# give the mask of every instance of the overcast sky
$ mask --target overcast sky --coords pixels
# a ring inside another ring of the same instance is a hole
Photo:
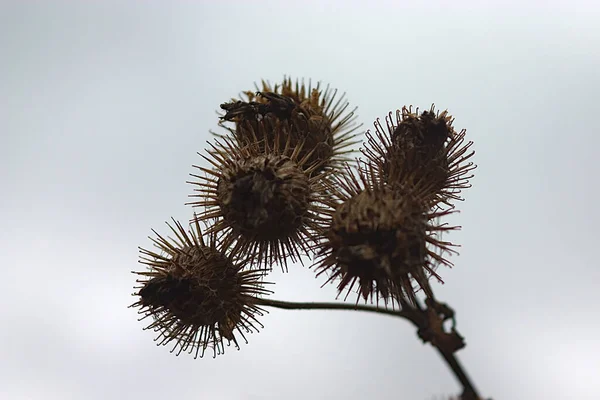
[[[2,273],[0,284],[0,397],[4,399],[269,399],[428,400],[460,392],[459,386],[432,347],[421,344],[410,324],[400,319],[340,311],[273,311],[261,320],[266,327],[238,351],[228,347],[225,356],[195,360],[186,354],[177,357],[153,343],[153,332],[144,331],[131,304],[139,246],[148,247],[152,227],[164,233],[170,216],[185,222],[193,211],[184,205],[193,188],[185,182],[215,126],[217,106],[264,78],[276,83],[286,74],[325,82],[345,92],[365,126],[403,105],[448,109],[475,144],[476,179],[452,221],[464,228],[445,237],[462,246],[454,268],[439,270],[446,284],[433,283],[438,297],[453,306],[468,347],[457,353],[482,394],[498,399],[600,399],[599,268],[597,256],[599,213],[597,205],[598,94],[600,90],[600,11],[591,1],[496,2],[432,1],[402,6],[378,2],[203,2],[171,1],[0,2],[0,202]],[[277,300],[333,300],[334,286],[320,289],[312,271],[297,265],[288,274],[274,273]]]

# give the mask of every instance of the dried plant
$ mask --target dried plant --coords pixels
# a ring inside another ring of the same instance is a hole
[[[275,133],[272,141],[265,131],[266,127],[259,123],[257,128],[259,135],[252,131],[255,141],[240,145],[230,138],[224,138],[212,145],[207,156],[199,154],[212,165],[213,169],[195,166],[206,175],[191,174],[198,180],[189,182],[197,187],[195,197],[200,199],[189,204],[198,207],[204,207],[205,211],[198,215],[199,221],[217,218],[217,222],[209,228],[208,233],[221,233],[221,246],[235,253],[241,253],[253,263],[271,265],[279,261],[286,267],[288,257],[293,261],[299,260],[302,252],[307,254],[315,244],[321,221],[321,206],[318,200],[324,189],[323,183],[326,172],[314,173],[321,163],[305,166],[313,152],[307,153],[300,159],[305,143],[297,143],[293,148],[290,139],[280,147],[279,132]]]
[[[245,334],[257,331],[262,325],[255,317],[263,315],[263,311],[256,303],[257,296],[269,294],[261,282],[265,270],[242,271],[245,263],[221,252],[215,246],[214,236],[209,236],[209,242],[205,243],[198,223],[194,224],[195,230],[186,231],[180,223],[174,220],[175,227],[167,224],[175,236],[174,239],[164,237],[154,231],[157,237],[151,239],[160,252],[140,248],[141,257],[140,262],[149,267],[148,271],[133,272],[144,278],[136,282],[142,284],[134,295],[140,298],[130,307],[137,307],[143,316],[141,320],[152,317],[153,321],[145,329],[152,329],[160,333],[156,339],[159,345],[175,344],[172,351],[193,353],[195,357],[204,355],[206,348],[211,347],[215,356],[224,352],[223,339],[233,343],[239,348],[236,332],[246,342]]]
[[[323,234],[326,239],[320,243],[319,257],[315,265],[319,275],[329,271],[328,282],[339,281],[338,290],[341,294],[346,288],[348,295],[358,281],[358,294],[366,300],[375,298],[399,304],[403,301],[416,304],[414,281],[429,297],[434,296],[428,281],[432,275],[441,280],[434,270],[437,265],[452,265],[442,255],[450,250],[451,243],[441,241],[437,233],[457,228],[436,224],[436,220],[448,214],[448,211],[432,211],[424,208],[418,193],[407,193],[400,195],[378,180],[373,165],[369,169],[360,171],[358,179],[349,171],[336,177],[329,185],[329,208],[325,212],[331,217]]]
[[[299,155],[301,159],[311,153],[306,162],[307,166],[317,165],[313,172],[319,173],[325,170],[335,170],[348,160],[347,155],[353,151],[352,146],[357,143],[356,138],[361,125],[356,124],[356,109],[348,110],[349,104],[345,99],[345,94],[337,97],[337,90],[331,90],[328,85],[323,91],[319,83],[313,88],[310,82],[306,85],[297,80],[294,84],[290,78],[284,78],[282,84],[271,87],[269,83],[262,81],[262,88],[256,87],[256,92],[248,91],[242,93],[247,100],[233,100],[220,106],[225,112],[221,121],[234,123],[234,129],[222,124],[240,143],[256,143],[255,132],[264,128],[267,135],[266,143],[273,143],[276,135],[283,146],[289,139],[292,147],[304,143]]]
[[[446,111],[436,114],[433,105],[430,110],[419,114],[418,108],[414,114],[411,107],[404,107],[396,112],[395,122],[391,111],[386,118],[386,129],[383,128],[379,119],[374,123],[375,133],[367,132],[366,147],[361,150],[369,161],[377,165],[377,172],[382,180],[392,186],[401,193],[418,191],[423,203],[432,206],[443,204],[450,205],[452,200],[461,200],[460,191],[470,187],[469,180],[474,176],[470,173],[475,168],[474,164],[468,161],[473,155],[474,151],[468,152],[473,142],[464,143],[466,129],[457,133],[452,126],[454,120]]]
[[[187,203],[202,210],[191,221],[193,229],[187,232],[179,222],[170,227],[175,239],[159,236],[151,239],[160,252],[141,249],[141,260],[150,270],[138,273],[137,301],[133,304],[145,318],[154,318],[147,328],[158,331],[158,344],[175,343],[172,351],[192,353],[201,357],[209,346],[216,355],[224,352],[224,340],[239,348],[237,335],[246,341],[245,334],[258,331],[264,306],[286,309],[329,309],[366,311],[396,316],[412,322],[419,338],[435,347],[463,387],[460,400],[482,399],[454,354],[466,344],[457,330],[454,309],[436,299],[430,279],[442,280],[436,268],[451,265],[446,256],[455,252],[455,244],[441,239],[441,234],[459,228],[442,222],[455,208],[463,190],[469,187],[475,165],[470,160],[472,142],[465,142],[466,131],[455,132],[449,112],[436,112],[433,106],[422,113],[407,106],[386,117],[386,128],[377,119],[374,132],[367,131],[361,159],[352,165],[350,156],[358,134],[355,112],[337,91],[285,78],[282,83],[272,86],[264,80],[255,92],[244,92],[242,97],[222,104],[219,124],[227,133],[217,134],[206,154],[200,154],[209,166],[194,166],[199,172],[193,174],[194,200]],[[312,256],[311,268],[329,282],[337,284],[338,296],[357,293],[356,303],[299,303],[268,299],[263,280],[276,263],[287,271],[288,261],[301,261],[303,256]],[[199,222],[207,225],[208,242],[204,241]],[[421,290],[425,298],[422,305],[416,293]],[[377,305],[358,304],[361,298]],[[450,330],[444,327],[447,320],[452,322]]]

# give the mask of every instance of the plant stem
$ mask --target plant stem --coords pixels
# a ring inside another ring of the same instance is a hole
[[[255,300],[258,305],[266,306],[283,309],[298,310],[302,309],[307,310],[337,310],[360,311],[364,311],[399,317],[407,319],[414,323],[415,318],[412,312],[393,310],[372,306],[346,303],[320,302],[294,302],[284,301],[262,298],[256,298]]]
[[[418,305],[414,308],[410,308],[399,310],[392,310],[373,306],[347,303],[321,302],[294,302],[284,301],[262,298],[255,299],[257,305],[267,306],[276,308],[294,310],[341,310],[370,312],[403,318],[409,321],[416,327],[420,329],[424,328],[427,320],[424,316],[426,311]],[[446,351],[442,348],[432,343],[454,374],[456,378],[463,387],[463,393],[461,398],[465,400],[474,400],[480,398],[474,386],[454,353]]]
[[[439,347],[435,346],[439,353],[453,372],[456,378],[461,384],[463,387],[463,393],[461,397],[462,400],[476,400],[480,399],[479,395],[477,391],[454,353],[449,353],[445,351]]]

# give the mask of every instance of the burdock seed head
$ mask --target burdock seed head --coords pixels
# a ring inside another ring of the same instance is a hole
[[[143,278],[135,281],[140,284],[134,294],[139,299],[130,307],[137,307],[143,316],[140,320],[150,317],[154,320],[144,329],[152,329],[159,333],[156,339],[158,345],[174,344],[172,351],[190,353],[202,357],[206,349],[212,347],[214,356],[224,353],[224,339],[239,348],[238,335],[247,342],[245,334],[258,330],[262,325],[255,317],[263,315],[263,310],[256,305],[257,296],[270,294],[263,286],[262,280],[265,270],[243,271],[244,261],[225,254],[216,248],[214,235],[209,236],[209,242],[205,244],[199,225],[195,224],[195,229],[186,232],[181,224],[173,220],[175,227],[167,224],[176,238],[166,238],[153,231],[157,237],[151,239],[159,251],[153,251],[140,248],[140,262],[148,266],[149,270],[135,273]]]
[[[455,228],[438,225],[433,220],[449,212],[429,212],[417,198],[407,193],[400,195],[388,186],[380,184],[372,167],[359,173],[359,180],[350,171],[331,186],[330,221],[324,232],[326,239],[321,243],[319,257],[314,265],[319,275],[326,272],[329,276],[328,282],[338,281],[338,293],[347,292],[346,297],[357,283],[359,298],[389,301],[401,303],[406,302],[415,304],[415,293],[414,282],[425,291],[426,295],[432,296],[428,280],[432,275],[441,280],[434,270],[438,264],[452,265],[442,255],[450,250],[451,244],[438,239],[439,232]]]
[[[242,145],[231,139],[225,138],[213,145],[208,157],[201,154],[214,168],[210,169],[194,166],[204,172],[204,176],[191,174],[199,180],[190,183],[196,185],[196,201],[189,203],[195,207],[205,207],[205,211],[198,215],[198,220],[217,219],[216,223],[209,228],[208,233],[219,233],[222,245],[244,255],[257,264],[271,265],[281,260],[285,271],[288,256],[294,261],[300,258],[300,250],[307,253],[317,240],[316,233],[319,229],[321,221],[318,197],[323,188],[321,181],[326,173],[314,174],[318,164],[306,169],[305,164],[311,156],[310,152],[299,158],[303,148],[301,143],[292,148],[289,141],[280,149],[278,136],[275,136],[275,147],[265,146],[265,134],[263,130],[261,138]]]
[[[231,131],[239,142],[243,144],[254,140],[254,132],[258,129],[258,125],[262,124],[267,134],[268,142],[272,144],[277,135],[283,146],[289,135],[292,147],[304,141],[304,145],[299,155],[300,159],[312,152],[305,165],[309,167],[318,163],[315,173],[337,168],[347,159],[347,155],[352,151],[351,146],[356,143],[357,131],[361,126],[356,124],[355,109],[348,111],[349,104],[345,99],[345,94],[336,99],[337,91],[328,86],[323,90],[319,82],[313,89],[310,82],[307,86],[297,80],[294,84],[290,78],[284,78],[283,83],[273,87],[263,80],[261,89],[257,86],[257,92],[244,92],[245,100],[236,100],[220,105],[225,112],[221,120],[235,123],[234,129],[223,126]]]
[[[419,115],[418,108],[414,114],[411,107],[396,111],[395,122],[391,111],[386,118],[386,130],[377,119],[375,123],[375,133],[367,132],[366,147],[361,151],[376,167],[376,171],[382,181],[392,186],[399,192],[418,191],[423,201],[432,206],[444,203],[451,205],[450,200],[461,200],[460,191],[470,187],[469,180],[474,176],[470,173],[477,167],[467,160],[473,156],[474,152],[467,153],[473,142],[464,143],[466,131],[456,132],[452,126],[453,118],[445,111],[437,114],[433,106]]]

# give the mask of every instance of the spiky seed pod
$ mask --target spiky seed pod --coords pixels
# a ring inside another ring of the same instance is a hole
[[[274,148],[267,143],[264,126],[259,124],[258,138],[241,145],[233,139],[225,138],[210,147],[208,156],[198,153],[212,165],[212,169],[194,166],[206,175],[191,174],[197,181],[187,182],[196,186],[196,201],[188,203],[195,207],[205,207],[205,211],[198,214],[198,220],[217,219],[216,223],[208,229],[208,233],[218,233],[222,245],[249,258],[253,263],[270,267],[276,262],[281,262],[283,271],[287,270],[287,257],[293,261],[300,260],[300,250],[307,254],[318,240],[317,234],[322,223],[321,205],[318,199],[324,187],[320,182],[328,173],[314,173],[321,164],[313,164],[310,168],[304,166],[313,153],[307,153],[300,159],[304,143],[298,143],[293,148],[289,137],[283,148],[279,147],[279,137],[275,135]]]
[[[272,293],[263,287],[264,270],[242,271],[244,260],[224,254],[216,248],[214,235],[210,235],[208,243],[204,241],[199,225],[195,223],[194,228],[187,232],[179,222],[173,220],[175,227],[167,223],[176,238],[164,237],[154,231],[156,238],[150,238],[159,252],[140,248],[140,262],[150,267],[147,271],[132,272],[144,278],[135,281],[140,284],[134,294],[139,299],[129,307],[136,307],[143,316],[140,321],[152,316],[153,320],[145,329],[152,329],[159,333],[155,340],[159,346],[175,343],[171,352],[187,352],[202,357],[209,346],[213,349],[213,357],[224,352],[224,339],[240,348],[236,333],[247,343],[245,334],[258,331],[258,327],[263,327],[255,316],[262,316],[264,311],[256,305],[256,297]]]
[[[423,289],[428,296],[432,296],[428,280],[432,276],[441,279],[434,270],[438,264],[452,265],[444,257],[444,253],[451,251],[452,244],[439,240],[439,233],[457,228],[436,224],[435,220],[449,213],[449,211],[432,212],[425,209],[418,193],[406,193],[401,195],[379,181],[372,164],[369,168],[358,173],[358,180],[348,168],[347,174],[336,178],[330,188],[332,195],[329,201],[330,221],[324,232],[326,239],[321,243],[318,257],[314,265],[318,275],[327,272],[329,276],[327,282],[339,281],[337,290],[340,294],[347,290],[346,298],[358,282],[358,300],[362,296],[365,301],[383,299],[385,303],[391,302],[415,304],[415,290],[413,282]]]
[[[368,160],[378,166],[376,170],[382,180],[394,187],[399,192],[416,190],[423,194],[423,201],[432,206],[444,203],[452,207],[451,200],[461,200],[460,191],[470,187],[469,181],[473,176],[472,171],[477,167],[471,162],[466,162],[473,156],[474,151],[467,153],[473,142],[464,143],[466,131],[456,132],[452,125],[453,119],[446,111],[436,113],[433,105],[430,110],[419,114],[418,108],[414,114],[411,108],[404,107],[401,111],[397,109],[395,122],[391,111],[386,118],[386,131],[378,120],[374,123],[375,133],[367,132],[366,147],[361,150]]]
[[[337,91],[327,86],[323,91],[319,83],[313,88],[310,82],[307,86],[297,80],[294,84],[290,78],[284,78],[283,83],[272,87],[263,80],[261,89],[256,88],[258,92],[245,92],[246,101],[236,100],[220,105],[225,112],[222,120],[236,123],[234,129],[221,124],[232,133],[241,144],[254,140],[253,132],[257,130],[257,124],[265,125],[270,144],[278,135],[281,147],[289,135],[292,147],[302,142],[306,143],[299,156],[303,158],[306,154],[312,152],[306,163],[307,168],[318,163],[315,174],[327,170],[333,170],[342,165],[352,151],[351,146],[357,143],[358,130],[362,125],[356,125],[356,109],[348,110],[349,104],[345,99],[345,93],[336,99]]]

